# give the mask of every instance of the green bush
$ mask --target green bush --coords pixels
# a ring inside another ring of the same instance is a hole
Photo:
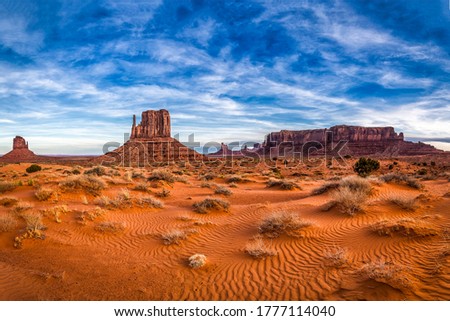
[[[354,170],[359,176],[364,177],[368,176],[372,172],[377,170],[381,167],[379,161],[368,158],[361,157],[354,165],[353,168]]]
[[[42,170],[41,166],[37,165],[38,164],[34,164],[32,165],[26,169],[27,174],[28,173],[32,173],[37,172]]]

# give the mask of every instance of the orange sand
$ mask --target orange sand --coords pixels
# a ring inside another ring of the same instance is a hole
[[[130,208],[106,210],[104,215],[81,225],[79,218],[81,211],[95,208],[94,197],[81,191],[63,192],[57,185],[68,176],[63,172],[73,168],[59,165],[42,165],[46,170],[23,177],[28,164],[13,164],[0,167],[0,181],[23,181],[23,185],[12,191],[0,194],[0,198],[13,197],[32,204],[34,213],[65,204],[70,211],[62,216],[59,224],[49,214],[43,217],[46,239],[25,239],[21,250],[14,248],[14,238],[24,232],[24,220],[17,219],[18,225],[10,232],[0,232],[0,300],[450,300],[450,206],[448,174],[422,181],[424,188],[420,190],[396,183],[372,183],[373,191],[363,211],[352,217],[342,213],[337,206],[326,212],[320,208],[332,198],[332,191],[311,197],[311,191],[326,182],[327,177],[352,175],[350,168],[322,169],[323,175],[305,168],[302,176],[291,176],[299,170],[280,170],[285,177],[296,182],[302,188],[291,191],[265,187],[270,170],[259,167],[255,169],[213,169],[218,176],[210,182],[228,186],[222,175],[231,172],[243,175],[251,181],[238,183],[231,196],[214,195],[214,189],[204,188],[198,174],[212,172],[208,168],[192,169],[182,175],[188,183],[162,184],[172,194],[160,200],[165,204],[163,209],[146,209],[135,206]],[[266,244],[279,254],[260,260],[252,258],[243,250],[257,233],[261,220],[271,213],[280,211],[292,212],[314,224],[302,230],[299,237],[282,236],[275,239],[265,239]],[[437,231],[435,236],[411,237],[399,235],[381,236],[371,230],[371,225],[381,220],[397,220],[407,217],[423,223]],[[162,189],[162,185],[151,187],[149,193],[132,190],[136,184],[146,182],[144,178],[125,179],[126,172],[142,172],[147,178],[152,169],[118,169],[120,176],[102,177],[109,185],[101,194],[113,197],[126,187],[133,198],[154,194]],[[213,211],[207,214],[194,213],[192,204],[209,196],[227,199],[231,205],[229,212]],[[405,210],[385,200],[391,194],[418,197],[416,210]],[[194,232],[178,244],[164,245],[160,235],[173,229]],[[331,265],[325,252],[337,248],[347,249],[346,261],[340,266]],[[100,233],[94,227],[103,221],[124,223],[125,229],[117,233]],[[52,189],[58,193],[57,199],[38,201],[34,195],[38,184]],[[188,267],[188,258],[195,253],[207,255],[207,264],[198,270]],[[371,275],[364,272],[370,263],[379,264],[382,271]],[[0,206],[0,217],[10,214],[12,207]],[[401,163],[400,168],[407,172],[411,165]],[[88,199],[88,206],[82,203],[83,194]],[[28,186],[29,179],[33,179],[34,186]],[[175,166],[171,170],[181,170]]]

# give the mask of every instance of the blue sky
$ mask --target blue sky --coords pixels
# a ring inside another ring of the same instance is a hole
[[[448,0],[412,0],[248,1],[181,0],[175,1],[119,0],[81,1],[67,0],[0,0],[0,154],[9,151],[14,135],[24,135],[34,151],[43,154],[101,154],[103,144],[112,141],[123,142],[123,135],[130,130],[132,114],[140,114],[143,110],[165,108],[172,113],[172,135],[179,133],[182,142],[192,133],[199,142],[262,141],[266,133],[283,129],[323,128],[338,124],[373,126],[393,126],[410,138],[450,141],[450,13]]]

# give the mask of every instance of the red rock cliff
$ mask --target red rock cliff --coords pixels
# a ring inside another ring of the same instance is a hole
[[[159,138],[170,137],[171,133],[170,122],[170,115],[168,111],[164,109],[162,109],[158,111],[152,110],[144,111],[142,114],[141,123],[138,125],[136,125],[136,118],[137,117],[133,116],[133,124],[131,134],[131,139],[146,139]]]

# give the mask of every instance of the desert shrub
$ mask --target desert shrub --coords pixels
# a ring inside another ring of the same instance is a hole
[[[125,230],[125,226],[123,223],[119,222],[104,222],[97,224],[94,229],[99,232],[104,233],[109,233],[114,234],[112,233],[117,233],[121,232]]]
[[[202,188],[213,188],[211,187],[215,186],[215,184],[207,183],[208,182],[204,182],[199,186]]]
[[[200,179],[207,181],[213,180],[216,176],[212,174],[206,174],[202,176],[201,175]]]
[[[138,206],[150,208],[158,208],[156,209],[162,208],[164,207],[164,203],[152,197],[148,196],[149,197],[143,197],[136,199],[136,203]]]
[[[257,237],[246,245],[245,250],[245,252],[255,259],[264,259],[264,258],[277,255],[276,251],[267,247],[266,243],[264,241],[261,237]]]
[[[294,190],[295,188],[299,188],[299,186],[294,182],[286,180],[284,180],[270,179],[267,183],[267,187],[271,188],[272,187],[278,187],[283,190]]]
[[[81,174],[81,171],[78,169],[74,169],[70,172],[74,175],[78,175]]]
[[[379,169],[380,165],[379,161],[368,158],[362,157],[354,164],[353,168],[354,170],[359,176],[364,177],[368,176],[371,173]]]
[[[352,190],[350,187],[346,186],[345,187],[341,187],[336,191],[332,195],[333,199],[340,208],[342,212],[347,214],[353,216],[358,212],[362,210],[362,208],[368,197],[367,191],[359,190]]]
[[[416,198],[403,195],[391,195],[387,197],[388,201],[398,206],[403,209],[408,211],[412,211],[415,210],[416,206]]]
[[[27,168],[26,171],[28,173],[32,173],[37,172],[42,170],[42,167],[36,164],[33,164]]]
[[[6,182],[2,181],[4,182],[0,182],[0,193],[3,193],[8,192],[13,190],[18,186],[15,184],[10,182]]]
[[[183,240],[185,240],[187,237],[187,233],[183,231],[179,230],[171,230],[161,235],[161,237],[165,245],[178,244]]]
[[[35,193],[35,197],[40,201],[46,201],[50,199],[55,193],[54,191],[48,188],[40,187]]]
[[[146,177],[142,174],[144,173],[138,172],[132,172],[131,177],[133,179],[143,179]]]
[[[426,175],[428,173],[427,170],[428,169],[423,168],[417,171],[417,175]]]
[[[388,167],[389,170],[391,170],[395,167],[394,166],[393,164],[389,164]]]
[[[69,209],[66,205],[62,205],[60,206],[56,206],[50,209],[45,210],[44,212],[46,215],[50,215],[54,218],[55,222],[60,223],[62,222],[61,215],[63,215],[69,213]]]
[[[312,224],[311,222],[301,219],[297,214],[289,212],[276,212],[278,213],[273,213],[264,219],[258,228],[259,233],[270,238],[276,238],[283,234],[290,236],[298,236],[299,231],[304,228],[311,226]]]
[[[149,192],[150,190],[147,184],[140,183],[138,184],[134,187],[134,190],[139,191],[145,192]]]
[[[174,183],[175,181],[175,176],[171,173],[167,171],[161,170],[154,170],[148,179],[150,181],[164,181],[168,183]]]
[[[339,267],[346,264],[348,261],[348,250],[345,248],[335,246],[329,248],[325,250],[324,255],[324,259],[325,257],[326,261],[325,265],[328,266],[335,267]]]
[[[105,211],[99,207],[96,207],[96,208],[86,211],[82,211],[80,215],[76,218],[82,222],[86,222],[86,220],[93,221],[97,218],[102,216],[105,215]]]
[[[106,183],[102,179],[87,175],[80,175],[78,176],[70,177],[65,180],[59,184],[63,191],[74,190],[82,190],[95,196],[99,195],[102,190],[106,188]]]
[[[340,187],[346,188],[347,187],[351,190],[357,192],[361,192],[366,194],[370,194],[372,190],[372,186],[368,180],[357,176],[351,176],[343,178],[340,182]]]
[[[217,187],[214,192],[216,194],[228,196],[232,195],[232,191],[227,188],[223,186],[217,186]]]
[[[370,226],[371,231],[381,236],[392,236],[397,235],[407,237],[422,237],[438,235],[438,231],[430,224],[420,219],[404,218],[396,220],[383,220],[375,223]]]
[[[104,167],[100,166],[97,166],[85,171],[84,174],[87,175],[103,176],[107,175],[106,173],[106,169]]]
[[[422,185],[415,179],[404,174],[393,173],[389,173],[389,174],[384,175],[379,178],[382,181],[386,183],[393,182],[399,184],[404,183],[408,186],[417,189],[421,189]]]
[[[318,195],[323,194],[329,191],[329,190],[333,190],[338,188],[340,184],[339,182],[328,182],[313,190],[311,194],[314,195]]]
[[[405,271],[406,270],[403,266],[396,264],[392,262],[388,262],[383,260],[378,260],[378,261],[367,263],[363,265],[359,272],[362,276],[383,283],[388,284],[396,288],[409,288],[412,286],[412,282],[410,278]]]
[[[205,265],[207,260],[207,258],[205,255],[201,254],[195,254],[190,257],[189,256],[188,262],[190,267],[196,269],[201,267]]]
[[[229,185],[228,186],[232,188],[236,188],[239,186],[235,183],[229,183]]]
[[[17,224],[17,220],[11,215],[7,215],[5,216],[0,216],[0,232],[8,232],[12,231],[16,228]]]
[[[243,178],[240,176],[235,176],[237,175],[228,177],[225,179],[226,183],[238,183],[243,182]]]
[[[110,198],[107,196],[102,195],[104,196],[97,197],[94,201],[95,204],[101,207],[104,207],[109,209],[120,208],[131,207],[133,204],[133,200],[128,190],[126,189],[122,189],[120,193],[114,198]]]
[[[25,212],[33,208],[33,205],[27,202],[19,202],[13,207],[12,212],[18,214]]]
[[[159,197],[164,198],[169,197],[171,193],[170,190],[164,189],[164,188],[160,191],[155,193],[156,196]]]
[[[8,207],[16,205],[19,202],[17,198],[13,197],[5,197],[0,199],[0,206],[3,206]]]
[[[193,204],[194,209],[197,213],[204,214],[208,213],[211,210],[224,210],[222,211],[228,212],[228,210],[230,205],[228,202],[221,199],[215,198],[207,198],[201,202],[197,202]]]
[[[46,229],[46,227],[43,223],[41,214],[33,213],[23,213],[18,216],[21,218],[25,221],[26,225],[26,230],[35,231],[39,230],[41,231]]]

